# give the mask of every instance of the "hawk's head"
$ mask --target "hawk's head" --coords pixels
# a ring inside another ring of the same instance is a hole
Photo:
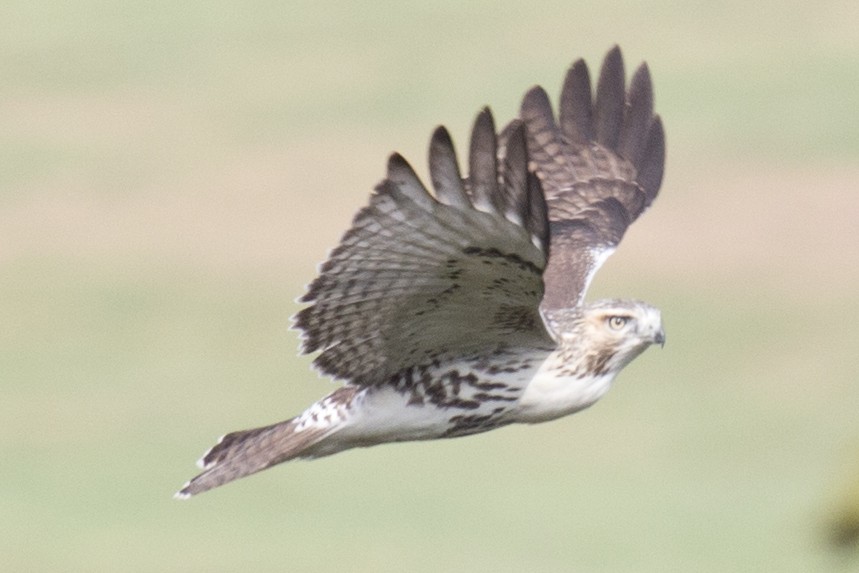
[[[591,374],[616,373],[653,344],[664,345],[665,335],[659,310],[643,301],[611,299],[595,301],[573,309],[552,312],[547,318],[547,323],[561,344],[570,349],[578,366]]]

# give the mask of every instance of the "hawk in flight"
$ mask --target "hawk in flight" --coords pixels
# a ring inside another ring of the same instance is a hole
[[[594,272],[615,249],[630,224],[651,204],[658,192],[663,174],[665,143],[661,119],[654,114],[651,78],[645,63],[636,70],[627,89],[622,54],[616,46],[606,55],[594,93],[587,65],[580,59],[568,71],[561,94],[557,120],[544,89],[535,86],[524,97],[520,116],[497,134],[488,108],[478,115],[471,135],[467,176],[463,178],[449,133],[441,126],[432,135],[429,150],[430,193],[403,157],[394,153],[388,161],[387,174],[331,254],[301,300],[310,304],[295,316],[295,326],[302,331],[302,352],[318,353],[313,364],[321,372],[344,381],[344,385],[287,421],[225,435],[199,462],[203,471],[182,488],[177,497],[189,497],[289,460],[326,456],[352,448],[391,442],[465,436],[516,423],[540,423],[583,410],[603,396],[620,370],[651,345],[665,343],[660,311],[646,303],[630,300],[583,301]]]

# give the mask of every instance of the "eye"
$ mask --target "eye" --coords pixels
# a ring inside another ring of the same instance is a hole
[[[629,319],[628,317],[620,316],[610,316],[607,320],[609,327],[614,330],[620,330],[628,323]]]

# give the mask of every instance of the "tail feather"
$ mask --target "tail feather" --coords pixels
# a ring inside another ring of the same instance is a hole
[[[174,497],[184,499],[289,460],[301,457],[313,457],[334,453],[353,446],[346,443],[327,444],[324,452],[314,446],[343,427],[344,420],[348,419],[350,410],[356,397],[365,395],[366,389],[349,385],[345,385],[309,407],[299,416],[273,425],[227,434],[197,462],[203,472],[188,482]]]
[[[186,499],[190,497],[303,455],[307,449],[330,433],[330,429],[315,427],[308,427],[297,429],[298,419],[294,418],[289,420],[268,426],[248,430],[233,432],[226,435],[199,460],[198,464],[204,471],[185,484],[175,497],[179,499]]]

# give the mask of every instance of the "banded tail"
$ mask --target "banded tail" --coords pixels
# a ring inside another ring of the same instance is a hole
[[[180,491],[175,494],[176,499],[185,499],[292,459],[306,455],[306,450],[330,433],[325,428],[307,428],[296,432],[298,417],[268,426],[230,433],[222,437],[217,444],[208,451],[198,463],[204,471],[186,483]]]
[[[185,499],[284,462],[297,458],[324,455],[338,451],[342,446],[323,453],[313,448],[340,427],[359,389],[351,386],[344,386],[312,405],[299,416],[271,425],[227,434],[197,462],[204,471],[189,481],[173,496],[179,499]]]

